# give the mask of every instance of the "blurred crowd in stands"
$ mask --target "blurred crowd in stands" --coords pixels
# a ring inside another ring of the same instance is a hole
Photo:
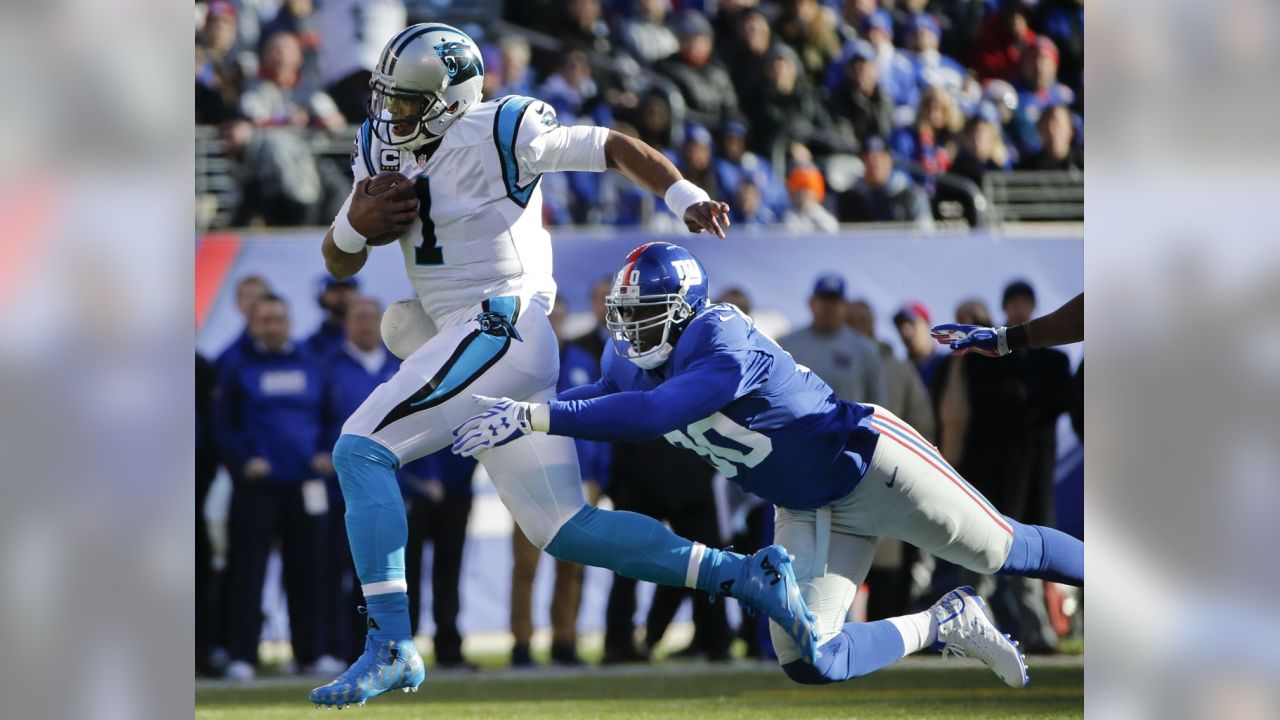
[[[197,671],[244,680],[255,676],[263,627],[263,592],[269,554],[279,546],[294,666],[298,672],[335,673],[360,653],[364,631],[360,593],[346,540],[342,500],[329,454],[344,419],[400,365],[379,339],[381,308],[352,281],[318,281],[314,298],[281,298],[261,276],[245,276],[235,286],[245,331],[214,359],[197,358]],[[892,343],[875,336],[876,312],[839,274],[818,276],[809,294],[810,324],[791,331],[774,322],[780,344],[829,383],[840,398],[884,405],[916,428],[1004,513],[1027,523],[1054,525],[1055,428],[1062,413],[1068,413],[1082,438],[1082,368],[1072,377],[1067,355],[1052,349],[1018,351],[1002,359],[949,355],[931,339],[930,325],[945,320],[917,302],[907,302],[891,316],[898,335]],[[772,541],[773,508],[721,479],[695,455],[660,441],[640,444],[578,443],[585,493],[593,504],[605,497],[614,506],[666,520],[678,534],[707,544],[750,553]],[[460,581],[476,464],[445,451],[406,464],[399,470],[410,529],[407,562],[415,628],[426,589],[432,604],[434,662],[438,668],[472,670],[458,627]],[[999,622],[1031,652],[1049,652],[1074,628],[1060,588],[1035,580],[973,576],[896,541],[882,539],[854,618],[877,619],[922,609],[956,584],[974,584],[989,599]],[[732,629],[723,603],[682,588],[657,588],[643,630],[635,628],[637,582],[616,576],[607,602],[604,663],[647,662],[683,602],[693,598],[694,640],[675,656],[727,660],[735,636],[744,639],[746,657],[771,657],[772,651],[763,618],[748,618]],[[558,302],[551,318],[561,343],[560,389],[597,380],[602,352],[612,352],[603,322],[607,277],[593,287],[594,328],[575,338],[566,338],[565,307]],[[534,665],[532,587],[541,553],[517,529],[512,536],[511,666]],[[551,662],[580,666],[577,634],[583,567],[558,562],[551,606]],[[1035,290],[1016,280],[1004,288],[999,317],[980,300],[963,301],[954,311],[956,322],[1024,324],[1036,313]],[[203,509],[220,466],[232,478],[225,561],[217,564]],[[299,334],[290,323],[290,302],[318,302],[326,315],[319,328]],[[750,295],[732,287],[717,297],[752,314]],[[431,578],[421,577],[423,546],[432,542]],[[771,314],[766,308],[755,316],[763,330]]]
[[[485,65],[485,99],[528,94],[553,104],[563,123],[605,125],[661,148],[688,177],[732,206],[735,227],[773,223],[808,232],[832,232],[837,222],[904,222],[930,228],[935,219],[974,219],[973,198],[990,172],[1083,169],[1083,0],[506,0],[469,3],[496,6],[486,22],[456,22],[480,44]],[[350,188],[350,170],[343,155],[315,153],[317,133],[350,138],[364,118],[370,72],[386,40],[409,22],[467,20],[466,2],[406,2],[402,0],[214,0],[196,3],[196,123],[215,127],[235,165],[240,194],[231,224],[326,224]],[[547,224],[673,225],[642,192],[612,174],[567,173],[543,178]]]

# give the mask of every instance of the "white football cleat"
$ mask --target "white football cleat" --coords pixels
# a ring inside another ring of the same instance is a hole
[[[985,601],[975,593],[972,587],[964,586],[949,592],[933,605],[930,610],[938,628],[938,645],[944,654],[974,657],[982,661],[1008,685],[1017,688],[1024,687],[1028,682],[1025,660],[1016,643],[997,629],[984,612]]]

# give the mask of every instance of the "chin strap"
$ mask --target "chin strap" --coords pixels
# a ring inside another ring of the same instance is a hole
[[[642,369],[647,370],[656,369],[665,363],[669,358],[673,351],[673,347],[669,342],[665,342],[660,345],[648,351],[641,353],[635,352],[634,348],[628,348],[628,359]]]

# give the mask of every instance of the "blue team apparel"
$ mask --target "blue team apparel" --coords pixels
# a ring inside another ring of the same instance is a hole
[[[237,342],[235,351],[228,350],[219,378],[220,394],[214,406],[216,436],[222,456],[235,476],[253,456],[269,461],[272,470],[266,481],[296,484],[316,476],[309,464],[315,454],[327,449],[322,418],[324,396],[323,367],[298,345],[291,345],[279,353],[264,352],[250,342],[246,347]]]
[[[824,381],[798,364],[733,305],[717,304],[704,307],[686,326],[668,362],[653,371],[642,370],[607,348],[603,357],[603,378],[595,384],[572,389],[550,404],[550,433],[600,440],[649,440],[659,437],[696,452],[728,478],[773,504],[795,509],[815,509],[848,495],[865,474],[879,435],[870,422],[871,408],[837,399]]]

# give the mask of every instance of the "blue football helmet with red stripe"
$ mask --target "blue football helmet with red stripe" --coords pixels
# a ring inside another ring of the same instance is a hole
[[[629,253],[623,266],[616,275],[612,289],[605,301],[607,310],[606,327],[613,334],[615,351],[643,369],[649,370],[662,366],[671,355],[674,343],[685,326],[708,301],[707,275],[702,265],[694,255],[684,248],[670,243],[652,242],[641,246]]]

